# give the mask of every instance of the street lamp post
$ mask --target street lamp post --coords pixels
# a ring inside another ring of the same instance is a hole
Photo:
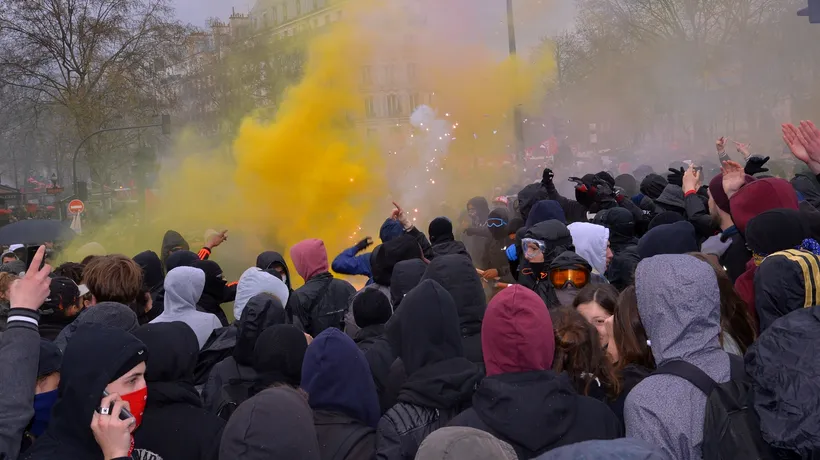
[[[516,141],[516,151],[518,160],[521,166],[524,167],[524,137],[522,117],[520,107],[516,100],[516,105],[513,112],[513,118]],[[515,28],[513,8],[513,0],[506,0],[509,49],[510,56],[515,56],[517,52]]]
[[[93,137],[99,134],[107,132],[131,130],[150,128],[157,127],[161,127],[163,134],[170,134],[170,115],[162,115],[161,122],[155,124],[135,126],[119,127],[103,129],[90,134],[79,143],[73,155],[72,163],[73,167],[73,178],[74,194],[76,194],[78,182],[77,177],[77,161],[78,155],[84,144]]]

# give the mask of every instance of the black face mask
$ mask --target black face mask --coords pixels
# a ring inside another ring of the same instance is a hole
[[[564,288],[560,289],[555,289],[555,293],[558,300],[561,306],[565,306],[570,307],[573,305],[573,302],[579,291],[579,289],[570,284]]]

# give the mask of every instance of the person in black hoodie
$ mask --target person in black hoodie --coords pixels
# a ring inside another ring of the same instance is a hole
[[[197,304],[197,310],[213,314],[219,319],[223,327],[228,326],[228,322],[227,315],[221,307],[221,303],[232,302],[236,298],[236,288],[229,289],[221,268],[216,262],[209,260],[197,260],[192,266],[201,270],[205,273],[205,286]]]
[[[556,220],[548,220],[527,229],[522,240],[522,248],[525,260],[522,264],[518,282],[539,295],[548,307],[553,308],[560,305],[552,284],[549,278],[549,267],[553,260],[559,255],[568,250],[573,250],[572,237],[567,226]],[[526,240],[526,248],[523,244]]]
[[[437,282],[449,292],[456,304],[460,325],[460,331],[465,358],[479,365],[483,365],[483,356],[481,352],[481,324],[486,308],[486,299],[481,281],[471,261],[466,257],[459,255],[447,255],[438,257],[429,264],[422,280],[430,279]]]
[[[608,281],[621,291],[634,282],[634,273],[640,258],[637,252],[637,245],[639,241],[636,237],[636,222],[632,213],[623,208],[614,208],[597,213],[592,222],[610,229],[609,238],[610,247],[614,255],[605,274]]]
[[[434,280],[424,280],[404,298],[401,309],[387,326],[388,339],[395,353],[402,359],[408,377],[402,386],[398,398],[398,403],[386,412],[379,422],[377,440],[377,458],[381,460],[410,460],[414,458],[420,444],[428,434],[446,425],[456,415],[468,407],[476,384],[481,376],[478,366],[463,357],[463,347],[459,331],[459,321],[456,306],[450,294]]]
[[[434,256],[438,256],[452,254],[460,254],[470,257],[464,244],[459,241],[455,241],[452,222],[447,217],[437,217],[430,222],[428,229],[428,233]]]
[[[515,241],[510,238],[510,233],[508,213],[506,209],[499,208],[491,211],[487,220],[487,229],[491,237],[487,239],[487,245],[484,252],[484,259],[476,262],[476,267],[484,270],[483,278],[488,281],[495,280],[500,280],[501,282],[512,283],[514,279],[511,273],[509,261],[505,252],[507,247]]]
[[[127,407],[133,415],[130,430],[138,429],[142,421],[147,391],[144,375],[148,353],[145,345],[131,334],[125,331],[96,324],[84,324],[78,327],[64,354],[58,391],[58,399],[54,406],[48,427],[22,459],[31,460],[82,460],[106,458],[107,460],[131,458],[130,436],[125,436],[121,445],[104,444],[102,448],[95,439],[94,429],[99,429],[101,417],[116,417],[122,407]],[[94,413],[101,408],[109,413]],[[111,396],[103,397],[103,391],[108,391]],[[108,404],[117,400],[113,408]]]
[[[225,387],[233,387],[236,382],[238,394],[243,389],[249,392],[256,378],[256,373],[253,368],[253,352],[257,339],[263,331],[274,325],[286,323],[286,316],[284,308],[278,298],[266,293],[262,293],[252,297],[243,311],[238,327],[236,341],[232,354],[214,366],[209,375],[202,392],[202,397],[205,409],[212,414],[218,414],[225,404],[235,403],[237,404],[248,397],[230,398]]]
[[[152,458],[145,453],[153,453],[162,458],[213,460],[218,459],[219,441],[226,422],[202,409],[202,403],[193,383],[193,374],[199,348],[196,336],[191,328],[180,322],[143,325],[133,334],[146,345],[150,353],[145,376],[148,387],[148,397],[142,426],[135,432],[134,441],[135,452],[138,458]]]
[[[427,264],[421,259],[412,259],[397,263],[394,268],[391,278],[390,289],[390,294],[392,302],[392,306],[394,310],[398,309],[404,296],[417,286],[424,274],[427,268]]]
[[[132,259],[141,267],[143,274],[143,291],[140,295],[144,296],[147,294],[151,300],[151,306],[149,310],[145,311],[148,301],[136,301],[143,307],[135,309],[140,324],[146,324],[161,314],[164,310],[164,279],[163,264],[159,257],[155,252],[149,250],[136,255]]]
[[[292,292],[290,271],[284,258],[280,253],[272,251],[267,251],[260,254],[257,258],[256,263],[256,267],[271,274],[280,278],[286,285],[291,293]]]
[[[302,387],[309,396],[308,402],[313,411],[316,432],[323,460],[370,460],[375,456],[376,428],[381,414],[375,388],[368,364],[362,353],[347,335],[337,329],[327,329],[314,339],[307,349],[302,369]]]
[[[367,361],[376,386],[376,390],[383,413],[396,402],[386,395],[387,382],[391,367],[396,359],[385,334],[385,326],[392,314],[390,303],[380,291],[374,290],[366,290],[356,297],[353,302],[353,312],[356,322],[361,328],[354,338],[354,342],[363,353]]]
[[[256,380],[251,390],[252,395],[258,394],[266,389],[278,386],[286,386],[296,389],[300,387],[303,361],[308,345],[306,335],[295,326],[287,324],[277,324],[266,329],[259,337],[253,351],[253,368],[256,373]]]
[[[450,426],[463,426],[481,429],[512,445],[521,459],[533,458],[557,447],[593,439],[615,439],[622,436],[622,429],[618,420],[605,404],[588,397],[578,395],[566,374],[557,374],[551,370],[555,345],[550,314],[541,300],[533,293],[520,285],[503,290],[489,304],[482,329],[482,338],[487,376],[480,384],[473,398],[472,407],[451,420]]]
[[[75,320],[82,310],[80,289],[73,280],[65,277],[56,276],[51,278],[49,295],[39,310],[41,317],[39,327],[40,337],[54,342],[64,328]]]

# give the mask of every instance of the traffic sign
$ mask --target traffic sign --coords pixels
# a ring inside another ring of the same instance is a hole
[[[84,204],[81,200],[75,199],[68,204],[68,208],[69,212],[75,214],[79,214],[83,212],[85,208]]]

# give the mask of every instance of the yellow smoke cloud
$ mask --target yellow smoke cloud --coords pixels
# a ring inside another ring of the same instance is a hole
[[[232,280],[263,250],[280,250],[287,258],[287,248],[305,238],[324,239],[330,258],[366,235],[378,236],[378,226],[390,211],[390,198],[402,194],[390,188],[390,178],[402,173],[404,159],[385,161],[386,151],[396,149],[403,140],[393,140],[393,145],[375,145],[362,137],[364,129],[352,121],[363,118],[364,104],[360,86],[362,65],[369,64],[376,54],[412,53],[418,70],[419,85],[435,93],[430,105],[459,123],[442,178],[424,197],[430,203],[406,203],[410,208],[447,202],[456,210],[472,195],[489,195],[493,186],[504,184],[504,170],[488,164],[508,159],[513,147],[512,109],[518,104],[525,108],[538,104],[543,80],[555,66],[551,61],[529,63],[514,59],[498,61],[479,47],[449,46],[446,40],[431,43],[422,40],[413,47],[396,40],[382,40],[387,32],[371,24],[391,24],[391,28],[404,23],[399,12],[367,2],[368,21],[359,21],[346,9],[345,20],[335,23],[328,31],[312,37],[307,45],[308,59],[301,82],[288,89],[272,120],[251,113],[243,120],[237,137],[218,151],[204,146],[190,133],[180,136],[174,157],[163,169],[159,183],[159,198],[142,222],[127,214],[80,238],[64,254],[72,260],[74,248],[88,241],[99,241],[109,251],[132,255],[146,249],[158,250],[164,231],[174,228],[188,238],[195,250],[207,228],[230,229],[230,240],[213,254]],[[379,15],[391,15],[390,21],[379,19]],[[402,37],[402,31],[396,30],[392,37]],[[385,48],[387,42],[402,49]]]

